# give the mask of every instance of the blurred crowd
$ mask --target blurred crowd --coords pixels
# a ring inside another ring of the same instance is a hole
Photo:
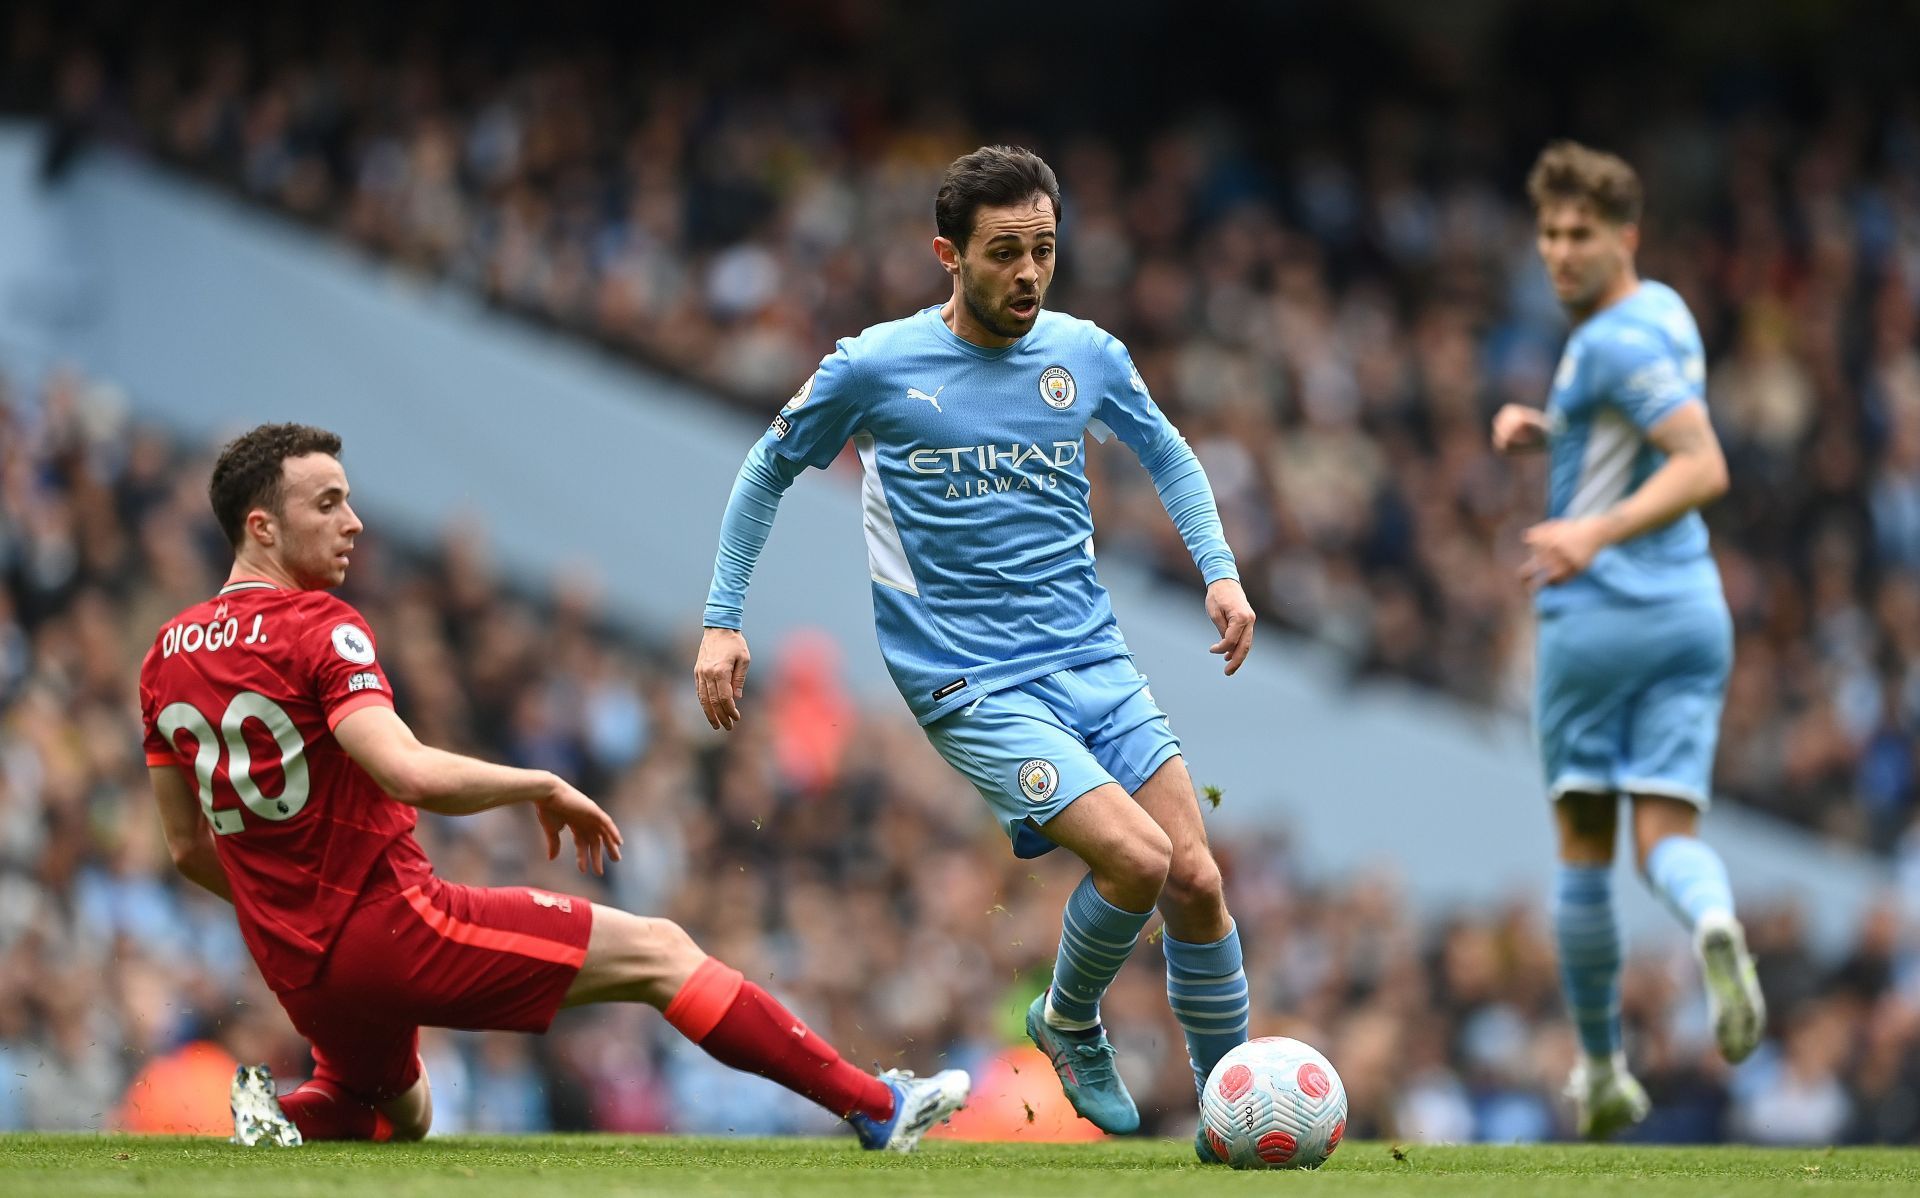
[[[1716,86],[1640,88],[1686,31],[1646,31],[1630,76],[1563,54],[1549,79],[1524,54],[1482,78],[1430,47],[1407,50],[1340,26],[1312,34],[1317,54],[1262,91],[1230,95],[1236,47],[1211,44],[1221,77],[1196,84],[1190,106],[1136,112],[1067,62],[1050,62],[1033,105],[1013,102],[1027,59],[961,75],[914,51],[944,27],[873,6],[793,4],[716,36],[690,25],[581,30],[429,6],[410,19],[346,4],[311,29],[286,10],[198,23],[105,7],[117,19],[67,25],[19,9],[0,74],[56,116],[56,161],[89,137],[129,146],[212,177],[417,274],[603,341],[769,412],[842,336],[944,298],[929,242],[931,198],[945,163],[988,138],[1032,141],[1058,168],[1065,192],[1064,248],[1051,306],[1095,320],[1128,342],[1145,378],[1207,465],[1253,600],[1269,617],[1341,648],[1359,675],[1403,676],[1513,711],[1528,706],[1531,606],[1516,578],[1521,530],[1543,510],[1539,463],[1506,464],[1488,452],[1488,417],[1502,401],[1542,402],[1566,326],[1534,257],[1520,180],[1547,136],[1571,130],[1623,152],[1644,172],[1649,199],[1642,269],[1687,297],[1710,350],[1710,402],[1732,463],[1733,491],[1710,515],[1740,638],[1717,783],[1723,791],[1859,844],[1888,847],[1913,820],[1920,770],[1920,93],[1905,73],[1876,91],[1874,40],[1819,31],[1852,75],[1754,77],[1710,61],[1687,68]],[[1111,449],[1094,452],[1102,552],[1140,555],[1181,581],[1193,570],[1143,477]],[[1176,22],[1136,40],[1087,46],[1113,72],[1153,69],[1145,49],[1192,32]],[[873,60],[873,70],[844,70],[845,42]],[[1515,30],[1542,47],[1571,33]]]
[[[548,594],[519,594],[496,577],[474,532],[455,529],[439,547],[396,547],[371,523],[342,594],[369,618],[402,715],[429,743],[562,772],[596,795],[623,826],[627,850],[603,882],[544,861],[535,822],[513,809],[460,820],[423,815],[419,836],[445,876],[471,884],[530,883],[681,920],[705,947],[777,992],[863,1066],[966,1065],[1001,1082],[977,1100],[1011,1137],[1055,1133],[1017,1114],[1059,1094],[1042,1061],[1009,1079],[1026,1005],[1048,975],[1063,902],[1079,874],[1064,854],[1017,862],[969,786],[937,759],[903,709],[860,710],[842,689],[832,646],[799,634],[771,652],[753,718],[725,739],[698,728],[686,678],[693,645],[643,645],[600,622],[591,585],[572,579]],[[149,796],[134,697],[139,660],[163,622],[217,589],[231,560],[204,496],[211,447],[182,448],[128,420],[126,396],[64,370],[30,386],[0,384],[0,1131],[154,1125],[147,1111],[185,1085],[219,1113],[228,1058],[271,1061],[285,1080],[308,1071],[304,1050],[249,961],[227,907],[174,874]],[[1330,1053],[1352,1095],[1351,1133],[1409,1141],[1551,1139],[1569,1131],[1557,1094],[1575,1055],[1540,906],[1530,895],[1490,912],[1416,913],[1387,873],[1328,879],[1298,867],[1310,854],[1267,829],[1230,824],[1232,803],[1211,817],[1252,980],[1255,1034],[1296,1034]],[[1746,908],[1775,1022],[1768,1044],[1737,1072],[1717,1063],[1694,963],[1685,952],[1634,956],[1624,985],[1631,1051],[1658,1104],[1648,1138],[1823,1143],[1920,1137],[1920,959],[1892,900],[1866,915],[1845,961],[1814,961],[1792,908]],[[643,1007],[565,1012],[549,1036],[428,1032],[438,1131],[827,1132],[832,1121],[768,1083],[719,1068]],[[1182,1039],[1167,1010],[1155,930],[1123,973],[1102,1009],[1153,1134],[1190,1136],[1194,1100]],[[1920,910],[1920,860],[1909,863],[1910,909]]]

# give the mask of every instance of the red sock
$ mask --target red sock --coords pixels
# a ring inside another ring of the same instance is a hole
[[[731,968],[709,956],[663,1011],[670,1024],[725,1065],[769,1078],[842,1117],[858,1112],[879,1122],[893,1116],[893,1091],[883,1082],[845,1062],[831,1045],[815,1034],[775,998]]]
[[[343,1094],[327,1083],[313,1078],[291,1092],[279,1096],[280,1107],[300,1131],[303,1139],[311,1141],[329,1140],[388,1141],[392,1134],[392,1123],[375,1108]]]

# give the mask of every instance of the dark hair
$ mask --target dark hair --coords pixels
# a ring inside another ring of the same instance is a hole
[[[1051,202],[1056,221],[1061,217],[1061,196],[1054,170],[1039,156],[1024,148],[999,145],[982,147],[955,160],[946,170],[934,204],[937,233],[964,250],[972,232],[979,207],[1011,205],[1044,194]]]
[[[1643,198],[1641,183],[1634,169],[1621,157],[1565,139],[1553,141],[1545,148],[1528,176],[1527,191],[1537,213],[1551,202],[1586,201],[1601,218],[1616,224],[1638,224],[1642,213]]]
[[[338,435],[313,426],[285,423],[260,425],[225,445],[212,471],[209,494],[214,513],[231,546],[240,546],[248,513],[259,506],[280,514],[284,459],[316,453],[339,457],[343,445]]]

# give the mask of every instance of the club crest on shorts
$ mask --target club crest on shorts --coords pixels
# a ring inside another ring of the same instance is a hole
[[[1037,802],[1042,802],[1052,797],[1057,790],[1059,782],[1057,769],[1052,763],[1044,759],[1029,759],[1019,766],[1019,781],[1022,792],[1029,798]]]
[[[1076,384],[1069,371],[1061,365],[1052,365],[1042,372],[1039,382],[1042,399],[1055,410],[1064,410],[1072,406],[1076,397]]]

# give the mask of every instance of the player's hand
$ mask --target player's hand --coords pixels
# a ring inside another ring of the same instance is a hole
[[[549,860],[556,859],[561,849],[563,829],[571,830],[575,844],[579,871],[604,875],[606,861],[620,861],[621,834],[612,818],[594,801],[568,783],[556,777],[554,791],[537,803],[537,815],[546,837]]]
[[[1530,553],[1520,572],[1523,581],[1533,590],[1567,581],[1587,569],[1607,541],[1602,523],[1592,518],[1551,520],[1535,525],[1524,534],[1524,542]]]
[[[1253,643],[1256,616],[1240,583],[1232,579],[1220,579],[1208,586],[1206,603],[1207,613],[1222,638],[1210,647],[1210,653],[1226,655],[1225,674],[1230,676],[1238,670],[1250,651]]]
[[[742,720],[740,705],[751,658],[746,640],[739,630],[709,627],[704,632],[695,667],[696,688],[702,710],[714,730],[730,730]]]
[[[1545,448],[1548,442],[1549,426],[1548,417],[1543,411],[1525,405],[1508,403],[1496,413],[1492,428],[1492,446],[1495,451],[1504,454],[1535,452]]]

